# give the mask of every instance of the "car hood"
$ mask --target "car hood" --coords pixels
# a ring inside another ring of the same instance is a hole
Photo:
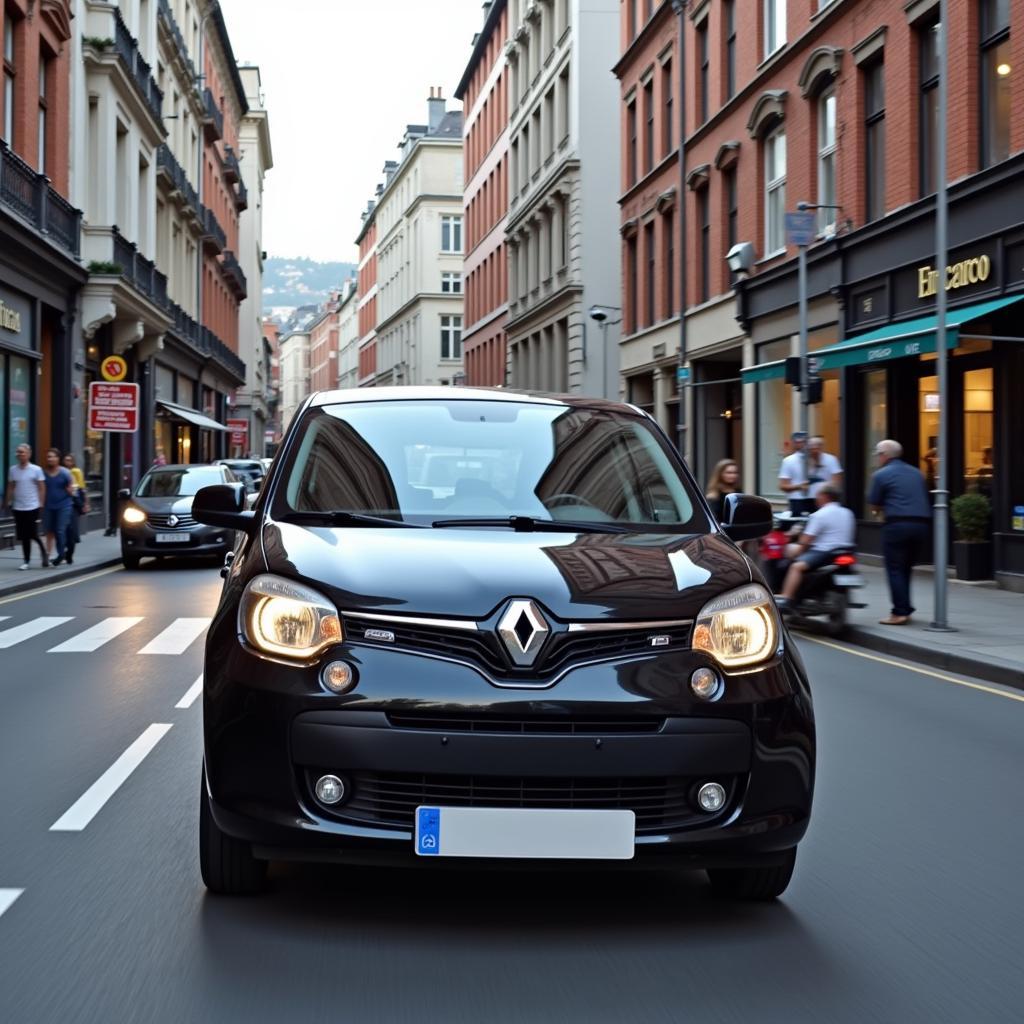
[[[167,514],[174,513],[180,515],[190,515],[194,496],[183,496],[179,497],[133,497],[131,501],[148,513]]]
[[[268,570],[308,582],[330,596],[341,610],[485,619],[510,597],[532,598],[561,620],[632,620],[692,618],[712,596],[751,581],[749,565],[733,544],[719,534],[698,535],[546,534],[483,529],[440,530],[306,527],[268,521],[262,535]]]

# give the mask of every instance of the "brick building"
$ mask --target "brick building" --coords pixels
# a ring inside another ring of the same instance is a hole
[[[311,391],[331,390],[335,388],[337,383],[337,362],[339,347],[339,316],[340,294],[332,294],[321,312],[309,327],[309,370]]]
[[[465,294],[465,327],[462,338],[466,383],[475,386],[503,385],[506,377],[506,352],[505,329],[508,305],[508,271],[505,241],[508,206],[508,92],[509,72],[504,53],[508,38],[508,0],[495,0],[485,5],[485,22],[474,42],[473,51],[455,95],[464,104],[464,199],[466,232],[463,283]]]
[[[939,404],[935,375],[935,283],[945,275],[950,311],[950,479],[953,495],[975,489],[991,498],[996,577],[1007,586],[1024,585],[1024,525],[1014,509],[1024,506],[1024,451],[1011,440],[1024,433],[1024,409],[1011,390],[1024,371],[1024,347],[1004,339],[1021,337],[1019,304],[1024,298],[1024,6],[1021,0],[949,0],[949,266],[944,275],[934,275],[938,8],[936,0],[878,2],[765,0],[740,6],[733,0],[704,0],[685,7],[687,126],[685,150],[687,353],[696,387],[687,388],[690,454],[703,472],[720,453],[740,458],[746,488],[777,496],[777,475],[787,436],[799,421],[798,400],[784,382],[784,359],[798,350],[796,250],[786,246],[783,217],[803,200],[820,206],[817,238],[808,251],[810,347],[822,374],[824,401],[811,409],[811,423],[845,464],[847,501],[862,518],[861,543],[870,550],[877,542],[877,528],[864,507],[873,446],[884,435],[903,442],[907,456],[934,481]],[[754,259],[733,282],[724,257],[734,243],[750,243]],[[733,428],[716,436],[711,423],[743,419],[741,441]]]
[[[376,332],[377,318],[378,272],[376,200],[370,200],[362,216],[362,226],[356,239],[359,255],[357,278],[357,319],[358,341],[357,377],[358,386],[372,386],[377,370]],[[377,186],[377,199],[383,193],[383,186]]]

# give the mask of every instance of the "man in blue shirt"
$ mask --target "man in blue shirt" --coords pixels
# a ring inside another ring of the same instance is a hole
[[[892,601],[892,613],[879,622],[886,625],[906,625],[914,610],[910,602],[910,585],[912,568],[925,552],[930,533],[932,509],[924,476],[920,471],[902,460],[903,448],[897,441],[887,439],[878,443],[874,451],[880,467],[874,474],[868,501],[875,511],[885,513],[885,523],[882,531],[883,553]]]

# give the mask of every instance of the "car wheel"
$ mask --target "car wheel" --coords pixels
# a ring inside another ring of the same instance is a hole
[[[738,901],[765,902],[774,900],[785,891],[791,879],[795,866],[796,852],[795,848],[787,853],[784,863],[760,867],[708,869],[707,873],[714,892],[719,897]]]
[[[253,857],[251,844],[241,841],[224,833],[216,824],[211,813],[204,774],[201,782],[199,839],[200,845],[200,868],[203,882],[211,892],[228,895],[241,895],[259,892],[265,887],[267,868],[267,863]]]
[[[125,569],[130,570],[136,570],[139,568],[140,560],[140,556],[134,555],[122,554],[122,562]]]

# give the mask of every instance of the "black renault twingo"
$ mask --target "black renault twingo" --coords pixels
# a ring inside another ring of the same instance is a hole
[[[200,857],[203,880],[215,892],[242,893],[263,887],[268,861],[283,858],[420,864],[623,862],[706,869],[715,891],[740,899],[773,899],[786,888],[810,816],[815,767],[814,712],[805,672],[758,570],[733,542],[762,536],[773,525],[767,502],[744,494],[728,497],[723,525],[716,524],[684,463],[652,419],[634,407],[601,400],[468,389],[399,388],[317,393],[300,407],[253,511],[240,484],[205,488],[192,506],[198,521],[241,531],[206,647]]]

